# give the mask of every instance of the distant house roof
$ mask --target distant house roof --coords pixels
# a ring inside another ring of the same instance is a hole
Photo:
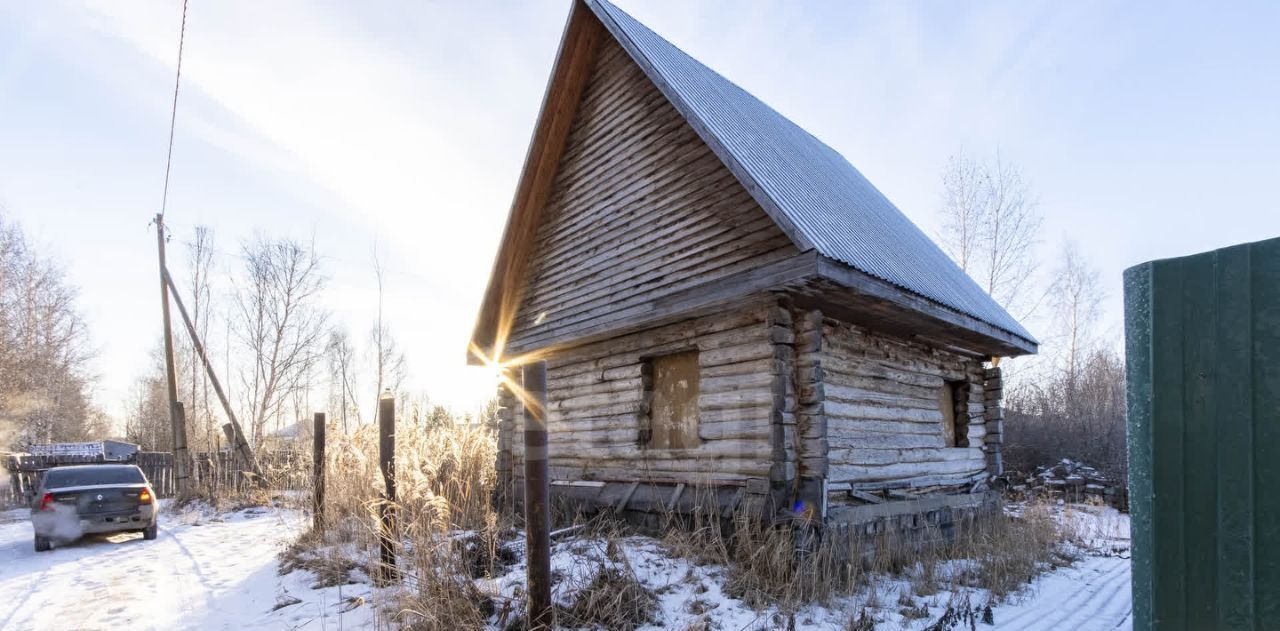
[[[813,249],[824,256],[1035,343],[1033,337],[840,154],[738,86],[702,64],[606,0],[584,0],[587,5],[660,90],[802,251]]]

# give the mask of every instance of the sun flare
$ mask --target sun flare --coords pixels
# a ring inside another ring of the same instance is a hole
[[[496,385],[507,388],[518,398],[525,407],[537,414],[542,415],[542,407],[531,393],[524,389],[520,381],[515,375],[515,369],[545,359],[547,354],[544,350],[520,355],[507,359],[503,359],[500,348],[496,348],[492,358],[474,343],[470,343],[469,351],[484,367],[492,376]]]

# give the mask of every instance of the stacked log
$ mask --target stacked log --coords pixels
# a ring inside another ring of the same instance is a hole
[[[988,473],[995,477],[1003,473],[1002,449],[1003,437],[1003,420],[1002,397],[1003,391],[1002,370],[997,367],[984,369],[984,409],[983,416],[986,427],[986,435],[983,442],[983,446],[986,456]]]
[[[972,357],[880,334],[829,318],[823,320],[821,363],[828,452],[828,479],[834,500],[843,498],[839,490],[851,484],[862,490],[898,488],[964,487],[987,477],[985,378],[981,362]],[[944,433],[945,418],[940,408],[939,392],[950,383],[967,382],[964,399],[956,402],[960,414],[969,414],[965,428],[968,447],[949,446]]]
[[[548,403],[549,461],[553,480],[644,481],[668,483],[762,483],[766,490],[777,461],[772,438],[775,431],[794,431],[794,414],[773,415],[776,396],[790,397],[789,384],[779,378],[788,374],[791,328],[768,301],[742,304],[730,313],[702,317],[557,351],[548,357]],[[643,368],[646,358],[697,349],[700,372],[698,429],[700,444],[686,448],[659,448],[647,446]],[[522,483],[522,420],[517,399],[504,397],[500,425],[499,466],[510,471],[509,478],[517,490]],[[789,457],[784,455],[779,473],[786,475]]]
[[[1127,507],[1127,494],[1123,485],[1113,481],[1093,467],[1068,459],[1064,459],[1053,465],[1036,467],[1032,474],[1012,472],[998,478],[998,487],[1003,488],[1012,499],[1021,500],[1043,497],[1058,499],[1067,502],[1101,501],[1116,508],[1123,509]]]

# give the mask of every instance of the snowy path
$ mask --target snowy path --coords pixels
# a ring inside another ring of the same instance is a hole
[[[297,512],[270,509],[250,509],[211,519],[192,514],[162,518],[160,538],[149,543],[136,534],[91,537],[47,553],[34,553],[25,511],[0,513],[0,627],[0,631],[59,629],[374,629],[371,605],[351,606],[343,600],[351,597],[370,598],[369,586],[360,584],[316,590],[310,589],[311,576],[302,570],[283,577],[277,576],[277,553],[305,523]],[[1126,631],[1132,628],[1129,559],[1089,555],[1073,566],[1043,575],[1019,597],[994,608],[995,627],[979,625],[979,629],[1042,631]],[[639,538],[627,549],[631,565],[660,599],[659,628],[680,628],[704,617],[689,609],[694,600],[712,603],[709,619],[722,629],[776,629],[776,620],[722,594],[723,575],[681,559],[668,557],[655,543]],[[800,618],[797,628],[824,629],[843,624],[862,606],[856,601],[848,609],[815,608]],[[904,620],[892,604],[877,611],[881,629],[921,629],[940,615],[946,598],[936,598],[928,620]],[[511,576],[500,582],[509,588],[522,582],[522,567],[513,567]],[[895,590],[911,590],[901,578]],[[276,609],[278,602],[302,601]]]
[[[147,542],[138,534],[92,536],[46,553],[33,552],[31,528],[23,512],[5,512],[0,527],[0,603],[0,630],[75,629],[235,629],[338,628],[340,615],[345,629],[360,628],[371,620],[367,605],[341,615],[339,589],[309,590],[305,572],[277,577],[277,553],[302,524],[297,513],[264,509],[250,509],[207,521],[162,518],[159,539]],[[342,596],[368,596],[365,585],[346,586]],[[272,611],[285,594],[304,601]]]
[[[1062,569],[1040,578],[1021,602],[995,607],[995,629],[1014,631],[1050,631],[1069,628],[1073,631],[1106,631],[1132,629],[1131,611],[1132,607],[1130,559],[1109,557],[1087,557],[1074,567]]]

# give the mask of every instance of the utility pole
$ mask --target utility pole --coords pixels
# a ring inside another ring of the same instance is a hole
[[[158,213],[155,218],[157,237],[162,309],[163,333],[169,408],[171,427],[176,489],[180,496],[188,491],[188,448],[184,415],[178,408],[176,376],[168,294],[167,268],[165,253],[165,229],[163,221],[163,214]]]

